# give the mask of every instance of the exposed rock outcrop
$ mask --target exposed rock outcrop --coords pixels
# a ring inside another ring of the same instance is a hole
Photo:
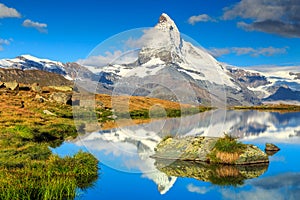
[[[268,155],[262,151],[258,147],[249,144],[233,143],[239,145],[239,149],[233,152],[231,151],[228,152],[219,150],[216,145],[219,141],[220,144],[220,138],[197,136],[196,137],[174,138],[169,138],[162,141],[157,145],[155,154],[152,157],[154,158],[172,160],[191,161],[197,161],[211,163],[215,163],[239,165],[245,165],[261,163],[269,163]],[[232,139],[233,142],[236,141]]]

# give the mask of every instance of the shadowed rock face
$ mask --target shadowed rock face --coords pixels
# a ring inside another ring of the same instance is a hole
[[[268,155],[262,151],[257,147],[253,145],[247,144],[242,144],[242,149],[236,152],[225,152],[221,151],[216,148],[216,144],[220,138],[211,137],[195,136],[197,137],[173,138],[169,138],[160,142],[155,149],[155,154],[151,157],[161,159],[177,160],[186,161],[198,161],[210,163],[216,163],[238,165],[247,165],[261,163],[269,163]]]
[[[157,169],[163,172],[169,176],[194,178],[201,181],[210,182],[217,185],[232,185],[234,186],[243,185],[244,181],[247,179],[257,178],[267,171],[268,167],[268,164],[246,165],[221,165],[211,164],[204,162],[200,162],[174,161],[171,162],[166,160],[156,159],[155,165]]]

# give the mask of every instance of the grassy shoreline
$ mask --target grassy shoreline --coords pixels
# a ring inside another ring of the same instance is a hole
[[[74,123],[75,121],[81,126],[80,121],[74,120],[73,111],[73,107],[70,105],[59,103],[51,99],[51,95],[58,92],[72,95],[72,91],[57,91],[56,88],[43,88],[38,92],[30,90],[28,86],[23,86],[17,91],[12,91],[4,88],[0,88],[0,199],[10,200],[15,199],[73,199],[77,196],[76,191],[91,186],[98,176],[98,161],[94,156],[89,153],[79,152],[72,157],[66,157],[62,158],[52,153],[49,147],[58,147],[66,140],[71,140],[77,137],[78,133]],[[177,117],[202,112],[211,109],[204,107],[196,107],[189,105],[182,105],[178,103],[155,99],[139,97],[133,97],[130,102],[130,111],[126,115],[123,108],[117,109],[117,114],[120,119],[124,119],[125,121],[129,118],[138,123],[147,121],[151,119],[158,119],[162,117]],[[96,95],[96,109],[91,111],[87,110],[79,114],[95,115],[99,124],[112,127],[121,124],[116,124],[111,103],[111,97],[107,95]],[[125,97],[120,97],[118,100],[122,105]],[[82,127],[87,131],[86,127]]]
[[[51,91],[48,93],[39,93],[31,91],[25,91],[21,90],[17,92],[1,89],[0,92],[0,199],[8,200],[39,199],[75,199],[78,189],[84,189],[92,185],[98,176],[98,161],[91,153],[79,152],[72,157],[69,156],[62,158],[52,153],[49,147],[56,147],[62,144],[63,141],[76,138],[78,134],[73,119],[71,106],[48,100],[40,101],[41,98],[50,99]],[[52,114],[46,114],[45,110]],[[39,98],[36,98],[38,94]]]

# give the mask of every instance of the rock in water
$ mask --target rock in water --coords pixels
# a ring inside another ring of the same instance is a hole
[[[275,145],[271,143],[266,143],[265,147],[265,151],[268,155],[270,153],[272,155],[281,149]]]
[[[157,145],[155,154],[150,157],[158,159],[189,161],[199,161],[211,163],[231,164],[236,165],[242,165],[262,163],[269,163],[268,155],[257,147],[253,145],[247,144],[236,143],[232,138],[233,144],[240,144],[240,148],[233,152],[228,152],[218,149],[217,144],[222,138],[195,136],[197,137],[170,138],[163,140]]]

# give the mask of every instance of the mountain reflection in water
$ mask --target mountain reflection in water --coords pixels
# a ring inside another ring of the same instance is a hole
[[[109,130],[90,133],[79,137],[75,143],[80,146],[84,146],[95,155],[97,156],[102,163],[117,170],[134,173],[142,173],[144,178],[150,179],[157,184],[158,189],[161,194],[167,193],[173,186],[178,176],[184,176],[183,172],[173,173],[169,172],[173,170],[170,166],[160,167],[159,163],[149,157],[154,153],[154,148],[164,136],[169,134],[176,135],[181,137],[194,135],[213,136],[223,136],[224,132],[228,133],[246,142],[265,143],[263,142],[286,143],[294,143],[299,144],[300,120],[300,112],[282,114],[273,112],[220,110],[216,110],[182,118],[177,118],[158,120],[145,124]],[[236,172],[236,174],[243,175],[239,183],[243,183],[244,179],[257,177],[262,174],[267,170],[267,165],[258,169],[255,173],[253,169],[248,170],[249,173],[254,172],[252,177],[247,176],[247,170],[243,169],[224,170],[224,168],[219,168],[217,172]],[[196,178],[197,174],[191,174],[185,176]],[[198,179],[200,180],[214,182],[208,179]],[[230,174],[229,178],[234,178],[234,174]]]

